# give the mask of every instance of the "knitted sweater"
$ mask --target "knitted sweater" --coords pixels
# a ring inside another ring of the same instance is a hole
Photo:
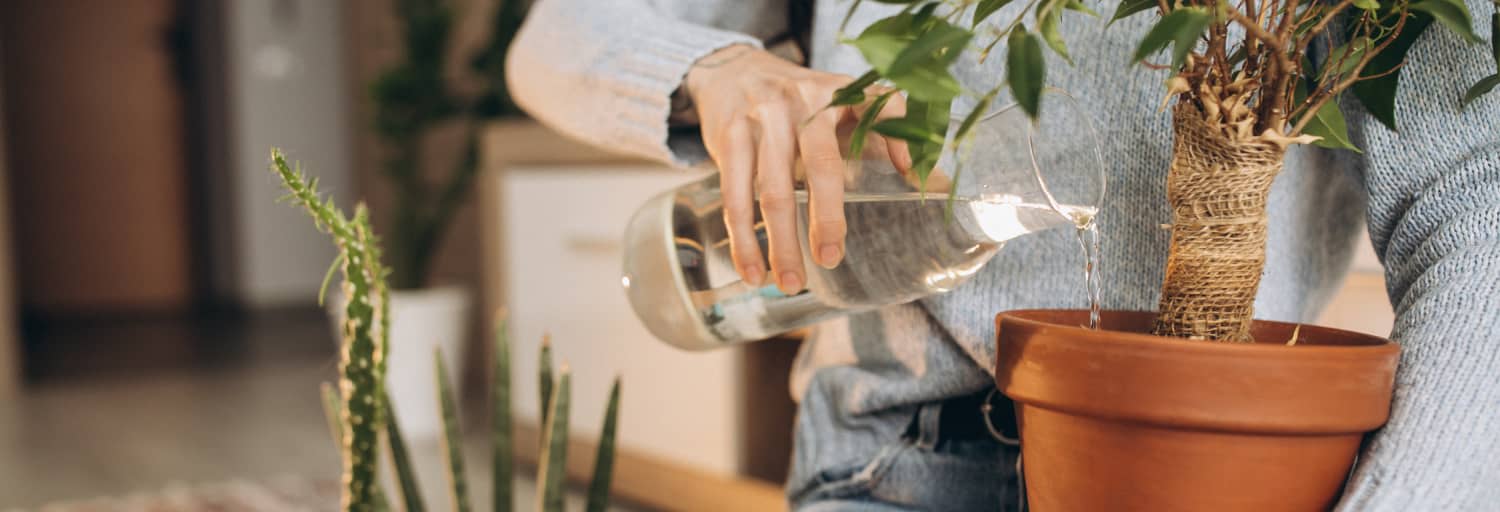
[[[1434,26],[1412,48],[1397,98],[1398,131],[1389,131],[1347,98],[1342,106],[1359,153],[1294,146],[1272,191],[1267,266],[1254,310],[1259,319],[1313,321],[1345,274],[1359,229],[1366,228],[1382,262],[1397,320],[1391,336],[1403,349],[1389,423],[1372,437],[1361,457],[1339,510],[1494,510],[1500,503],[1500,152],[1500,95],[1481,99],[1460,114],[1457,100],[1467,86],[1493,71],[1487,45],[1468,45]],[[803,347],[791,381],[803,413],[833,432],[799,447],[796,464],[817,468],[859,455],[890,429],[861,427],[860,418],[993,386],[993,314],[1009,309],[1083,307],[1082,257],[1071,232],[1056,230],[1012,241],[972,280],[951,293],[822,324]],[[755,44],[785,28],[785,0],[539,0],[517,39],[508,64],[512,95],[536,118],[555,129],[600,146],[687,166],[703,161],[705,153],[696,134],[668,128],[669,98],[695,60],[729,44]],[[1127,65],[1135,43],[1154,20],[1140,15],[1104,30],[1103,20],[1069,15],[1061,24],[1076,66],[1049,55],[1048,83],[1070,91],[1097,118],[1106,157],[1110,194],[1101,211],[1103,306],[1110,309],[1153,310],[1159,297],[1171,218],[1163,191],[1172,142],[1169,111],[1160,111],[1165,73]],[[856,50],[836,43],[837,26],[850,3],[817,0],[812,39],[812,67],[853,76],[868,69]],[[1001,58],[979,63],[967,54],[953,68],[968,90],[986,90],[1003,77]],[[898,7],[865,1],[848,28],[852,34]],[[1489,1],[1469,1],[1474,19],[1485,20],[1494,9]],[[1022,2],[1014,2],[993,19],[1009,19]],[[973,100],[959,99],[954,108],[966,112]]]

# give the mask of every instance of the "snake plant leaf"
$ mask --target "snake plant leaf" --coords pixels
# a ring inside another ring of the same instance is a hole
[[[462,451],[462,437],[459,429],[460,421],[458,416],[456,399],[449,383],[448,370],[443,360],[440,348],[435,348],[434,353],[438,394],[443,430],[441,451],[447,464],[447,473],[452,502],[455,512],[470,512],[471,504],[468,494],[466,475]]]
[[[995,12],[1012,2],[1012,0],[980,0],[977,5],[973,15],[972,26],[977,26]]]
[[[1410,5],[1409,9],[1426,13],[1431,15],[1440,23],[1470,43],[1475,43],[1483,41],[1473,29],[1471,16],[1464,0],[1421,0]]]
[[[851,161],[860,159],[862,154],[868,133],[881,112],[891,97],[897,91],[887,91],[876,98],[861,116],[850,136],[850,145],[846,160]]]
[[[613,382],[607,406],[595,459],[594,472],[589,489],[586,508],[586,512],[605,512],[608,505],[614,465],[616,432],[618,427],[618,416],[621,387],[620,378],[616,377]]]
[[[539,366],[538,385],[540,402],[539,403],[540,411],[539,422],[542,426],[547,424],[550,406],[553,393],[554,377],[553,361],[551,349],[551,341],[550,334],[544,334],[539,353]]]
[[[397,480],[400,486],[404,505],[407,512],[421,512],[425,510],[425,505],[406,444],[395,415],[393,406],[387,393],[382,393],[385,416],[386,437],[392,464],[396,471]]]
[[[513,477],[514,473],[513,452],[513,432],[512,419],[510,345],[506,312],[502,310],[495,315],[493,369],[491,379],[492,419],[492,462],[493,512],[511,512],[513,505]]]
[[[1500,85],[1500,74],[1494,74],[1482,79],[1467,90],[1461,101],[1461,106],[1466,107],[1470,103],[1494,89],[1498,85]]]
[[[1045,63],[1038,38],[1023,27],[1019,27],[1011,33],[1008,45],[1006,80],[1017,102],[1029,117],[1035,119],[1039,117],[1041,94],[1045,81]]]
[[[570,398],[570,371],[565,364],[559,370],[557,387],[550,407],[551,411],[544,426],[543,447],[538,475],[539,510],[546,512],[563,512],[564,494],[566,483],[566,469]]]
[[[1198,39],[1207,29],[1213,18],[1212,14],[1206,9],[1199,7],[1180,7],[1162,17],[1142,39],[1132,57],[1133,62],[1139,62],[1172,45],[1171,69],[1181,69],[1189,52],[1193,49]]]
[[[1148,10],[1157,8],[1158,4],[1155,0],[1123,0],[1117,7],[1106,26],[1107,27],[1117,21]]]

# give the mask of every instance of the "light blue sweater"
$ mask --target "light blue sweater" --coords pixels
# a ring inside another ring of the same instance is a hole
[[[1494,71],[1486,45],[1467,45],[1445,30],[1429,30],[1411,51],[1397,100],[1398,133],[1386,129],[1349,100],[1343,104],[1353,140],[1365,153],[1294,147],[1273,189],[1267,270],[1256,303],[1257,318],[1311,322],[1340,283],[1363,222],[1382,262],[1397,320],[1391,336],[1403,349],[1391,419],[1368,443],[1340,510],[1500,510],[1500,95],[1481,99],[1460,115],[1457,101],[1467,85]],[[950,294],[827,323],[805,344],[794,372],[793,392],[802,402],[798,447],[793,478],[866,458],[906,426],[885,413],[993,386],[993,314],[1013,308],[1083,307],[1082,260],[1072,233],[1059,230],[1013,241],[973,280]],[[510,61],[511,92],[537,119],[561,131],[600,146],[684,165],[700,162],[705,154],[695,135],[668,131],[669,97],[695,59],[733,43],[755,43],[784,29],[784,0],[540,0],[515,45]],[[1159,112],[1165,74],[1126,65],[1134,43],[1153,20],[1141,15],[1104,30],[1102,21],[1078,16],[1062,22],[1076,65],[1071,67],[1050,54],[1048,82],[1072,92],[1098,118],[1112,191],[1100,217],[1103,240],[1103,305],[1109,309],[1152,310],[1157,305],[1168,239],[1164,185],[1171,149],[1170,112]],[[855,50],[835,43],[835,32],[849,2],[817,1],[811,63],[815,68],[856,75],[868,68]],[[1003,76],[998,58],[980,66],[970,54],[956,63],[955,72],[970,90],[986,90]],[[893,8],[866,1],[848,29],[854,33]],[[1494,8],[1489,2],[1469,1],[1475,20],[1486,20]]]

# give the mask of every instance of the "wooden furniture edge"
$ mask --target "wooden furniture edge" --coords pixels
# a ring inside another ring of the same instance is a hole
[[[616,449],[611,495],[622,501],[662,510],[713,510],[723,512],[754,512],[787,510],[787,504],[782,489],[778,486],[757,480],[717,474],[637,452],[624,446]],[[574,435],[568,441],[566,469],[570,481],[586,487],[591,479],[597,447],[597,440]],[[539,430],[534,423],[516,423],[513,432],[514,455],[523,464],[536,465],[539,461]]]

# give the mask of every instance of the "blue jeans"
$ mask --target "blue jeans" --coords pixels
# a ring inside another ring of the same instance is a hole
[[[880,415],[876,422],[887,423],[906,420],[905,429],[872,428],[867,417],[856,421],[819,422],[805,415],[831,412],[817,407],[816,401],[804,401],[799,413],[796,460],[788,487],[788,497],[794,510],[808,512],[855,510],[1021,511],[1020,483],[1016,477],[1019,448],[1004,444],[989,436],[945,436],[940,419],[945,402],[935,402]],[[878,443],[842,443],[829,436],[844,436],[847,432],[826,428],[829,423],[850,426],[848,437],[868,440],[870,432],[886,432],[889,439],[878,446],[859,446]],[[853,457],[808,445],[828,441],[844,450],[865,452]],[[843,460],[837,463],[817,464],[816,460]]]

